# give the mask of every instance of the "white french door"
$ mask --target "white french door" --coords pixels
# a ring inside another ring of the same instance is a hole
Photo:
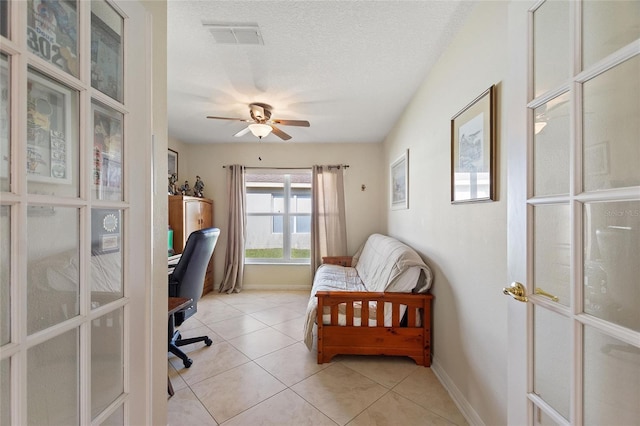
[[[150,258],[150,230],[148,225],[151,136],[147,14],[138,2],[55,0],[2,1],[0,13],[0,85],[2,100],[0,116],[0,423],[25,425],[120,424],[143,423],[147,417],[149,356],[131,356],[148,352],[149,330],[146,296],[150,277],[146,259]]]
[[[521,285],[522,295],[509,302],[509,424],[637,425],[640,412],[640,246],[640,3],[636,1],[548,1],[511,3],[510,8],[510,87],[508,136],[509,186],[509,276]],[[504,292],[517,296],[516,284]]]

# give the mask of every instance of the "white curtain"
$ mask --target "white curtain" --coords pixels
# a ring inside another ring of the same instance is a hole
[[[219,291],[229,293],[238,292],[242,291],[245,254],[246,228],[246,203],[245,180],[245,167],[238,165],[227,166],[228,219],[228,230],[225,259],[224,278],[219,287]]]
[[[313,275],[321,263],[323,256],[343,256],[348,255],[347,250],[345,203],[344,194],[344,167],[338,166],[313,166],[312,195],[311,238],[311,262]]]

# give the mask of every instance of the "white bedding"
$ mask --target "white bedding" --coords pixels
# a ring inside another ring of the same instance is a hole
[[[317,299],[315,295],[317,291],[358,291],[420,293],[426,293],[432,284],[432,274],[429,268],[414,250],[399,241],[392,238],[378,234],[374,234],[369,237],[364,245],[355,255],[353,267],[344,267],[336,265],[321,265],[316,272],[309,302],[307,308],[306,319],[304,327],[304,342],[311,351],[313,343],[313,327],[315,323],[317,314]],[[385,309],[385,326],[391,326],[391,309]],[[339,324],[346,324],[344,313],[339,315]],[[369,326],[376,326],[375,315],[372,320],[370,311]],[[323,315],[323,323],[328,323],[329,315],[327,311]],[[359,326],[361,322],[360,317],[354,320],[354,326]],[[400,315],[404,315],[405,306]]]
[[[29,281],[42,290],[62,292],[76,292],[78,288],[79,269],[77,251],[69,250],[49,257],[39,261],[29,271]],[[110,253],[90,256],[91,274],[90,272],[91,288],[93,292],[122,293],[122,252]]]

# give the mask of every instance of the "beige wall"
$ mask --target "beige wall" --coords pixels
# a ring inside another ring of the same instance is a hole
[[[205,184],[204,195],[214,200],[214,226],[221,228],[221,236],[214,253],[216,289],[222,279],[227,225],[226,178],[224,164],[240,164],[250,167],[310,167],[315,164],[346,164],[350,166],[345,173],[345,192],[347,216],[348,254],[353,254],[370,233],[382,231],[382,213],[379,201],[388,188],[382,182],[381,170],[385,168],[381,162],[382,148],[379,144],[297,144],[293,142],[254,142],[237,142],[225,144],[205,145],[188,144],[177,140],[170,140],[169,147],[179,152],[179,175],[180,183],[187,179],[192,186],[196,175],[200,176]],[[246,289],[265,288],[311,288],[311,272],[308,266],[246,265],[244,285]],[[361,186],[366,185],[366,190],[362,191]]]
[[[458,397],[463,399],[468,418],[485,424],[506,424],[506,393],[507,389],[506,362],[506,299],[501,292],[507,281],[506,246],[506,156],[500,152],[504,145],[505,123],[499,119],[507,113],[500,106],[505,97],[503,81],[507,74],[507,2],[480,2],[461,31],[426,78],[409,106],[384,144],[384,163],[389,164],[406,149],[410,149],[410,206],[408,210],[385,211],[387,233],[398,238],[417,249],[434,270],[434,369]],[[455,205],[450,204],[450,119],[492,84],[497,84],[497,143],[498,147],[497,202]],[[383,192],[382,206],[388,204],[388,195]]]

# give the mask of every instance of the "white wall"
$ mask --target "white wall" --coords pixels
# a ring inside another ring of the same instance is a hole
[[[221,236],[214,253],[214,289],[222,281],[225,252],[227,223],[226,178],[224,165],[241,164],[250,167],[310,167],[315,164],[348,164],[345,174],[345,190],[348,242],[348,254],[353,254],[369,234],[382,231],[382,213],[379,202],[386,192],[387,188],[382,179],[382,147],[378,144],[297,144],[293,142],[253,142],[237,142],[225,144],[205,145],[190,144],[170,139],[169,147],[179,152],[179,173],[180,183],[187,179],[192,187],[196,175],[200,176],[205,184],[204,196],[214,200],[214,226],[221,228]],[[311,273],[309,265],[246,265],[245,270],[244,289],[264,288],[311,288]],[[366,191],[361,190],[362,185],[366,185]]]
[[[507,301],[500,290],[506,285],[506,155],[500,152],[504,144],[505,124],[499,119],[506,113],[500,106],[504,95],[502,82],[507,74],[507,2],[479,2],[463,28],[426,78],[394,129],[384,142],[384,162],[387,166],[406,149],[410,149],[409,210],[388,210],[388,193],[384,192],[380,203],[386,214],[386,232],[414,247],[434,270],[435,279],[432,291],[435,296],[433,338],[434,368],[462,400],[463,408],[470,420],[489,425],[506,424],[507,363],[506,314]],[[497,200],[493,202],[452,205],[450,201],[450,119],[492,84],[497,84]]]

